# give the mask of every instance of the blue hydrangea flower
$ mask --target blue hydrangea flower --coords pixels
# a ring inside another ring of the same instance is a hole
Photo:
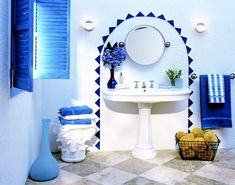
[[[103,61],[105,66],[108,66],[110,68],[114,68],[121,65],[122,63],[126,58],[126,54],[124,50],[124,48],[120,47],[115,47],[112,49],[106,48],[103,53],[102,58]]]

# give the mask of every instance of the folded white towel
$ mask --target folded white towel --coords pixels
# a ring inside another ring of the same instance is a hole
[[[225,93],[224,78],[222,74],[209,74],[207,75],[208,79],[208,103],[225,103]]]

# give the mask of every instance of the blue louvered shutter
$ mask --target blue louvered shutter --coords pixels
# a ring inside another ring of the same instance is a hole
[[[70,0],[36,0],[36,14],[35,53],[34,78],[41,79],[65,79],[69,78],[69,71],[70,39]]]
[[[12,56],[12,86],[21,89],[32,92],[33,87],[33,32],[33,0],[12,0]]]

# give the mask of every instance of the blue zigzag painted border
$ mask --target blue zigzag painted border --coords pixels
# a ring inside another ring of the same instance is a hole
[[[185,45],[186,50],[188,57],[188,70],[189,88],[193,83],[194,82],[191,78],[190,75],[193,71],[192,67],[190,66],[193,61],[193,60],[189,55],[191,51],[191,49],[187,44],[187,37],[181,35],[182,28],[175,27],[175,25],[174,20],[167,20],[163,14],[156,16],[151,12],[146,16],[141,12],[139,12],[135,15],[130,15],[132,14],[128,13],[125,19],[117,19],[116,26],[112,27],[109,27],[109,34],[102,37],[103,43],[103,44],[97,47],[97,48],[99,52],[99,56],[95,59],[98,64],[100,65],[101,52],[102,52],[104,45],[106,41],[110,35],[116,28],[118,26],[124,22],[126,20],[131,19],[137,17],[148,17],[157,18],[167,22],[169,24],[175,29],[180,36],[182,40]],[[99,67],[95,70],[97,74],[98,72],[99,77],[95,80],[96,83],[99,87],[95,92],[99,98],[98,99],[95,103],[99,108],[99,109],[96,113],[96,114],[100,119],[100,67]],[[191,122],[190,118],[193,114],[193,113],[190,108],[192,106],[193,102],[189,96],[188,101],[188,130],[193,125],[192,120]],[[99,140],[96,145],[97,148],[100,149],[100,122],[99,120],[96,124],[99,129],[96,134],[96,136]],[[193,90],[192,92],[190,95],[194,94],[193,93]]]

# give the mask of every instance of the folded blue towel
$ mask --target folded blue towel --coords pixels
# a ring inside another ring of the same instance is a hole
[[[58,112],[61,116],[75,115],[86,114],[90,114],[94,111],[91,108],[86,105],[82,105],[84,106],[78,106],[68,107],[64,107],[59,109]]]
[[[211,129],[218,128],[230,128],[232,127],[231,108],[231,95],[230,97],[231,92],[230,79],[230,75],[224,75],[225,93],[225,102],[227,103],[219,103],[214,104],[208,103],[208,82],[207,75],[201,75],[200,78],[200,93],[201,113],[202,129],[206,129],[211,128]]]
[[[208,81],[208,94],[209,98],[208,99],[208,103],[225,103],[225,91],[224,82],[224,78],[222,74],[209,74],[207,75]]]
[[[66,124],[75,125],[89,125],[93,122],[92,121],[91,119],[80,119],[72,120],[68,120],[61,118],[59,118],[59,120],[62,126],[63,125],[68,125]]]

